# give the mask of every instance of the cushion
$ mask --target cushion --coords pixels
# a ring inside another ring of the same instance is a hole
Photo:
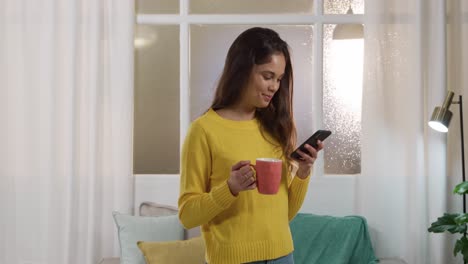
[[[173,215],[178,213],[178,208],[168,205],[161,204],[147,201],[140,203],[139,212],[140,216],[154,216]],[[200,227],[196,227],[191,229],[185,230],[184,239],[188,239],[196,237],[201,236],[201,232]]]
[[[160,204],[152,202],[142,202],[139,208],[139,212],[140,216],[159,216],[170,215],[174,215],[178,213],[178,208],[172,206]]]
[[[177,215],[164,216],[158,217],[145,217],[122,214],[113,211],[113,216],[117,227],[121,253],[121,264],[145,264],[144,258],[137,246],[137,241],[170,241],[183,239],[184,235],[184,228],[180,223]]]
[[[147,264],[159,264],[163,263],[180,264],[194,263],[195,264],[201,264],[205,263],[205,246],[202,237],[197,237],[188,240],[164,242],[138,242],[138,246],[143,253]]]

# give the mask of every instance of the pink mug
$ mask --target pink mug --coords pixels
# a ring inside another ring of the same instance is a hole
[[[257,158],[255,165],[251,164],[251,165],[255,171],[258,191],[262,194],[275,194],[278,192],[281,181],[282,171],[282,160],[273,158]]]

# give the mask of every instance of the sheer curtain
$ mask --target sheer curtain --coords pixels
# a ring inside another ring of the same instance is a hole
[[[448,87],[455,92],[456,96],[461,95],[463,96],[465,152],[465,157],[468,157],[467,149],[468,151],[467,140],[468,123],[467,119],[468,113],[468,51],[466,47],[468,46],[468,1],[464,0],[452,0],[447,2],[447,17],[448,21],[447,28],[447,70],[447,79]],[[462,212],[462,200],[461,196],[451,194],[454,186],[462,181],[461,170],[462,172],[461,163],[460,136],[460,126],[457,105],[451,109],[454,114],[448,135],[448,157],[447,171],[448,185],[446,191],[448,212]],[[453,246],[459,237],[450,236],[449,245]],[[458,263],[464,263],[458,257]],[[468,165],[467,160],[464,164]],[[464,169],[468,172],[468,168]]]
[[[449,133],[449,143],[447,148],[447,136],[432,130],[426,125],[434,106],[441,105],[447,88],[465,94],[467,70],[466,53],[462,53],[461,47],[466,47],[466,2],[452,0],[447,7],[445,1],[433,0],[366,0],[366,22],[365,43],[366,47],[362,118],[362,176],[358,177],[357,188],[358,201],[357,211],[368,219],[377,255],[382,258],[396,258],[412,264],[462,263],[460,256],[453,258],[454,235],[428,233],[427,227],[445,212],[462,212],[461,200],[450,192],[456,184],[461,181],[458,110],[453,106],[454,115]],[[452,22],[446,26],[445,11],[452,15]],[[447,54],[453,54],[449,60]]]
[[[111,214],[112,210],[131,212],[133,192],[132,163],[133,91],[133,1],[119,0],[39,1],[0,0],[0,215],[0,264],[95,264],[104,256],[118,255],[116,234]]]

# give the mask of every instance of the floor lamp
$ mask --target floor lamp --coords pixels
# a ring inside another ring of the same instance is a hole
[[[441,107],[435,107],[431,118],[428,123],[430,127],[437,131],[442,132],[447,132],[450,122],[452,116],[452,112],[448,108],[453,104],[459,104],[460,126],[461,143],[462,165],[462,179],[465,183],[465,168],[464,145],[463,118],[462,97],[463,96],[459,95],[459,101],[452,101],[454,94],[452,91],[448,91],[443,104]],[[463,194],[463,213],[466,213],[466,196],[467,195]]]

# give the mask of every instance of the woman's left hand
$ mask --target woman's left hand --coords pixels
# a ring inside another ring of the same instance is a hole
[[[318,145],[317,149],[314,148],[308,144],[304,146],[307,150],[307,152],[304,152],[300,150],[298,150],[298,154],[300,155],[302,159],[298,160],[297,160],[299,167],[296,174],[299,178],[304,179],[308,177],[310,175],[312,166],[317,158],[318,152],[323,149],[324,145],[321,141],[318,141],[317,144]]]

